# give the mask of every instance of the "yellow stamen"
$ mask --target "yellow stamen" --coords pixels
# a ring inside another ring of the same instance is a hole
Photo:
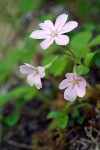
[[[57,33],[55,33],[51,36],[56,37],[57,35]]]
[[[78,79],[74,79],[72,80],[73,84],[78,84],[79,80],[78,82]]]

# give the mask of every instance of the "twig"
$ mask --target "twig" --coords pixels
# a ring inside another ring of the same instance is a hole
[[[86,132],[86,134],[96,146],[96,149],[99,150],[99,140],[98,142],[99,138],[98,134],[96,138],[93,137],[92,132],[93,132],[92,125],[89,129],[86,127],[84,127],[84,128]],[[97,131],[97,133],[98,133],[98,132]]]
[[[15,142],[16,141],[8,140],[7,143],[17,147],[28,149],[32,149],[31,150],[33,149],[32,145],[28,145]]]

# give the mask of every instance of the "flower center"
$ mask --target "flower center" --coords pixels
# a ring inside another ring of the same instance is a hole
[[[77,80],[79,79],[73,79],[72,82],[75,86],[76,83],[77,85],[79,81]]]
[[[56,32],[52,34],[52,37],[57,37],[58,35]]]

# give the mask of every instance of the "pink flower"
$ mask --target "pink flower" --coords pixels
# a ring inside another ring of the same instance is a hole
[[[43,67],[39,66],[37,68],[29,64],[25,63],[24,65],[20,66],[20,72],[29,76],[27,76],[27,81],[30,86],[31,86],[35,85],[37,88],[38,89],[42,88],[41,77],[42,79],[45,75],[45,69]]]
[[[66,76],[67,79],[64,80],[60,83],[59,88],[60,89],[65,89],[64,96],[65,99],[70,101],[74,101],[77,97],[78,96],[79,97],[83,97],[86,93],[86,81],[83,77],[76,75],[78,74],[71,73],[67,73]]]
[[[34,39],[44,39],[40,44],[40,45],[42,49],[46,49],[55,41],[57,45],[67,45],[69,42],[69,37],[66,35],[62,35],[65,33],[69,32],[78,26],[78,23],[75,21],[71,21],[67,23],[66,23],[68,16],[69,15],[63,14],[59,16],[58,16],[55,22],[55,26],[51,20],[47,20],[43,22],[45,23],[40,23],[39,25],[42,30],[37,30],[31,33],[30,37]]]

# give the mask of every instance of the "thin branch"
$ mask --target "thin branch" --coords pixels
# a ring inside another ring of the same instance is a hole
[[[7,143],[20,148],[31,149],[32,150],[33,149],[32,145],[28,145],[19,143],[11,140],[8,140]]]

